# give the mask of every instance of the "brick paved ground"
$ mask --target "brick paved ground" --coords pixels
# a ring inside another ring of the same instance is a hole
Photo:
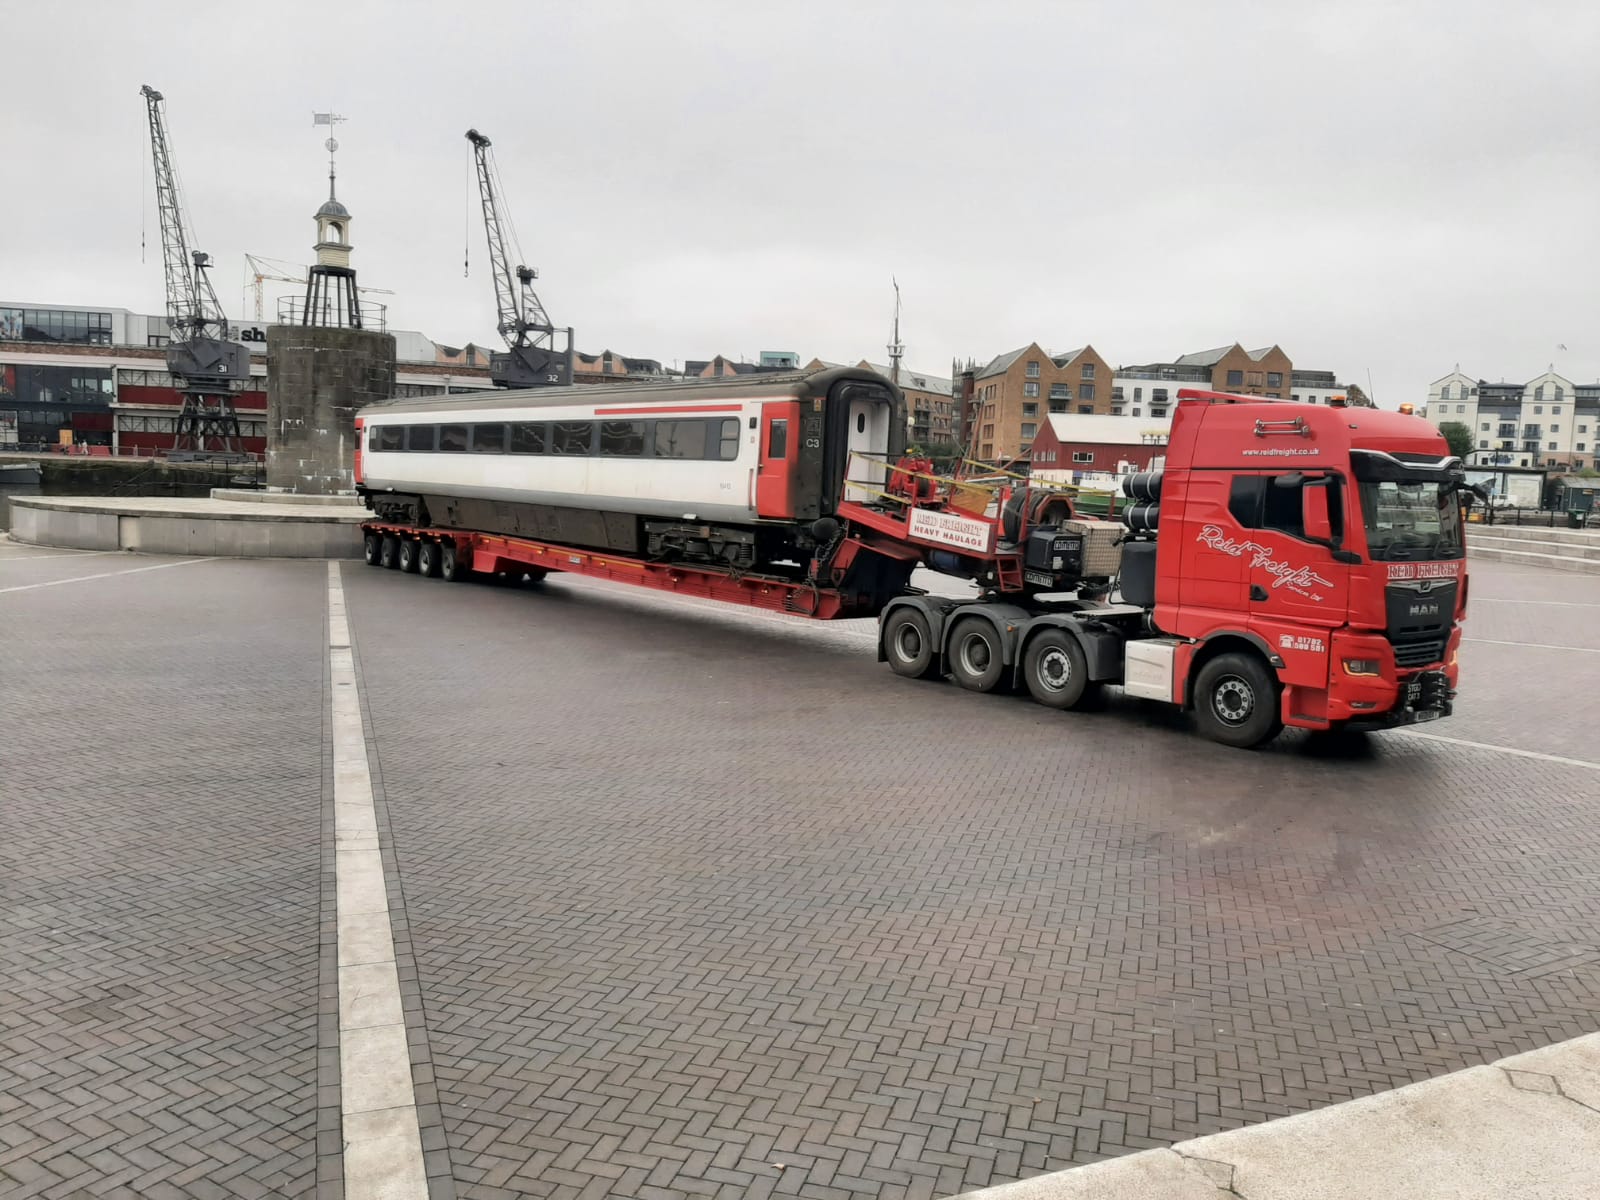
[[[872,660],[869,639],[846,627],[813,628],[564,580],[528,591],[454,587],[351,566],[346,577],[424,994],[440,1099],[462,1195],[928,1197],[1342,1100],[1593,1029],[1600,988],[1595,773],[1397,735],[1333,749],[1296,739],[1261,755],[1215,748],[1131,703],[1088,717],[896,679]],[[1600,680],[1595,655],[1472,645],[1464,715],[1435,732],[1589,758],[1593,741],[1571,704]],[[1592,583],[1540,580],[1475,564],[1475,634],[1598,648],[1589,609],[1492,605],[1494,595],[1600,602]]]
[[[319,861],[316,832],[322,785],[323,564],[206,563],[0,595],[0,1025],[0,1195],[287,1196],[311,1195],[314,1179]],[[0,544],[0,589],[157,563],[124,556],[52,557]]]
[[[1594,770],[1398,735],[1327,747],[1300,738],[1258,755],[1215,748],[1132,702],[1080,716],[893,678],[859,627],[810,626],[566,580],[521,591],[423,581],[350,564],[344,572],[367,702],[378,801],[392,828],[397,926],[414,957],[427,1025],[418,1103],[434,1102],[461,1195],[910,1197],[949,1193],[1335,1101],[1592,1030],[1600,997],[1600,839]],[[0,982],[0,1194],[304,1195],[315,1171],[319,818],[323,696],[321,564],[229,562],[179,567],[0,596],[0,728],[6,736],[0,839],[0,960],[18,968]],[[1597,761],[1589,696],[1600,679],[1600,582],[1475,562],[1461,714],[1428,732]],[[29,562],[0,542],[0,587],[161,563],[124,556]]]

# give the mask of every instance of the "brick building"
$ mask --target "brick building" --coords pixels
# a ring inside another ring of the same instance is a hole
[[[1036,342],[995,358],[974,373],[967,442],[976,458],[988,462],[1006,461],[1028,452],[1044,418],[1051,413],[1110,414],[1113,373],[1109,364],[1089,345],[1052,356]]]

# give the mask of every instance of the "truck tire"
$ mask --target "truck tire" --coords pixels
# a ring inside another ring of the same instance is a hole
[[[948,661],[951,673],[959,685],[969,690],[982,693],[992,692],[1000,686],[1005,676],[1004,649],[1000,631],[989,621],[981,617],[970,617],[957,620],[950,635]]]
[[[383,535],[380,550],[380,563],[384,568],[395,569],[399,565],[398,560],[400,540],[395,535]]]
[[[883,645],[887,661],[894,672],[906,678],[925,679],[932,677],[936,673],[934,648],[929,624],[924,614],[915,608],[902,607],[891,614],[884,624]]]
[[[417,573],[419,565],[418,556],[419,544],[416,540],[409,538],[401,539],[398,551],[398,569],[405,573]]]
[[[453,542],[447,542],[441,546],[440,557],[440,574],[445,581],[452,582],[465,581],[470,575],[470,569],[462,562],[456,546]]]
[[[1023,661],[1023,680],[1030,694],[1038,703],[1057,709],[1066,710],[1082,707],[1097,698],[1102,690],[1100,682],[1089,680],[1086,656],[1078,640],[1069,633],[1058,629],[1044,629],[1029,642]]]
[[[425,542],[418,547],[418,572],[425,577],[437,577],[440,572],[440,548],[437,543]]]
[[[1196,720],[1201,732],[1213,741],[1239,748],[1252,748],[1271,740],[1281,731],[1278,683],[1263,661],[1254,654],[1234,652],[1222,654],[1204,664],[1196,678],[1194,697]]]
[[[382,539],[378,534],[369,532],[364,535],[364,559],[367,565],[378,566],[381,562],[381,547]]]

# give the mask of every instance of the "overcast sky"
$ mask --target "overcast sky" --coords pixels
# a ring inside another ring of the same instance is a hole
[[[1579,381],[1600,378],[1600,8],[1589,3],[1005,3],[657,2],[120,4],[6,5],[5,218],[0,224],[0,298],[161,312],[163,286],[141,83],[161,89],[198,245],[215,257],[214,283],[230,315],[245,315],[245,252],[307,263],[327,167],[312,109],[342,113],[339,196],[353,211],[354,260],[364,284],[389,289],[389,323],[449,343],[495,343],[493,297],[465,130],[474,125],[494,140],[510,213],[552,319],[575,327],[578,347],[674,360],[786,350],[836,360],[883,359],[898,276],[907,366],[944,375],[953,356],[983,359],[1033,340],[1057,351],[1090,342],[1112,363],[1146,362],[1224,343],[1281,344],[1298,367],[1333,369],[1393,408],[1454,367],[1492,379],[1526,379],[1550,365]]]

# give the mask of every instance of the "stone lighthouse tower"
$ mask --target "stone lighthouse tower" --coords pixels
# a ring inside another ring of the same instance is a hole
[[[385,332],[383,308],[370,304],[364,313],[351,260],[351,211],[337,198],[334,156],[339,144],[330,135],[325,144],[329,152],[329,196],[316,211],[316,261],[309,271],[304,299],[280,305],[280,323],[269,328],[267,336],[268,398],[267,486],[308,494],[335,494],[353,489],[354,416],[360,408],[393,395],[396,340]],[[331,125],[341,118],[331,114],[316,114],[316,123]]]

